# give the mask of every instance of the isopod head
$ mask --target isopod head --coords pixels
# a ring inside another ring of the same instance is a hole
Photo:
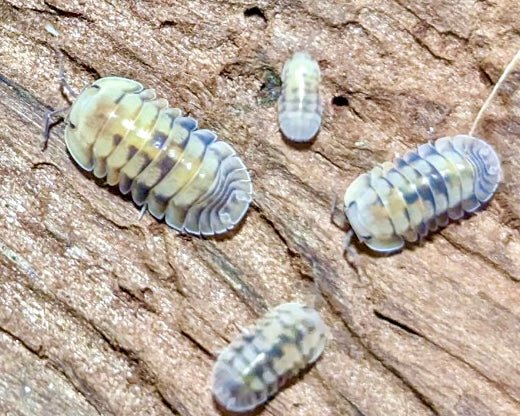
[[[144,90],[143,85],[136,81],[124,78],[116,77],[104,77],[96,81],[82,91],[72,106],[66,118],[65,137],[65,141],[68,149],[72,157],[81,168],[91,172],[94,168],[94,162],[91,149],[95,139],[95,133],[102,129],[107,117],[110,117],[114,110],[114,105],[122,94],[129,93],[138,93]]]

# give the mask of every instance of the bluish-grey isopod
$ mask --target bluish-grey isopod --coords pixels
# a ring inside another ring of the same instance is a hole
[[[328,337],[328,329],[317,311],[309,307],[296,303],[289,303],[280,305],[266,313],[256,324],[253,329],[243,334],[229,345],[219,356],[213,370],[213,394],[217,402],[231,412],[246,412],[264,403],[278,391],[288,379],[296,375],[304,368],[317,360],[323,351]]]
[[[390,253],[401,249],[405,241],[414,242],[425,236],[430,232],[447,225],[450,219],[459,219],[466,213],[472,213],[492,198],[502,178],[502,172],[500,159],[493,147],[485,141],[473,135],[484,113],[497,93],[500,86],[513,70],[520,59],[519,50],[507,66],[478,113],[468,134],[441,138],[432,143],[421,144],[417,149],[395,159],[393,163],[386,162],[359,176],[347,189],[344,199],[344,210],[351,228],[347,240],[345,249],[349,248],[351,238],[354,232],[361,241],[374,251]]]
[[[466,213],[474,212],[493,196],[502,177],[499,157],[493,148],[483,140],[467,135],[440,138],[434,142],[421,145],[417,149],[395,159],[393,163],[386,162],[359,176],[348,188],[345,195],[345,213],[352,229],[359,239],[374,251],[383,252],[392,252],[400,250],[406,241],[414,242],[440,227],[447,225],[449,219],[459,219]]]
[[[306,142],[311,140],[317,133],[321,125],[322,113],[322,106],[319,93],[320,75],[320,69],[318,64],[310,55],[305,52],[296,52],[292,58],[285,63],[282,73],[282,91],[278,101],[279,121],[280,130],[287,139],[297,142]]]

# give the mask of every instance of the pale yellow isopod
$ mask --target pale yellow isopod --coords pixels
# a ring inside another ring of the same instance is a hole
[[[247,211],[252,199],[252,188],[250,176],[244,164],[230,145],[221,140],[211,130],[199,129],[196,119],[182,115],[181,110],[170,107],[165,99],[157,97],[154,89],[147,89],[137,81],[118,77],[106,77],[97,80],[81,92],[70,108],[66,117],[65,140],[69,152],[80,167],[93,172],[96,177],[105,178],[109,185],[117,186],[123,194],[130,193],[134,202],[178,231],[200,236],[212,236],[226,233],[238,224]]]

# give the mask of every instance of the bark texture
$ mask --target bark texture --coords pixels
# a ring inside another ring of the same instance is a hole
[[[479,126],[478,135],[488,140],[502,157],[506,177],[488,208],[437,233],[421,244],[389,257],[375,256],[362,248],[357,271],[342,258],[342,231],[329,222],[330,205],[358,174],[427,140],[468,131],[476,113],[509,60],[520,47],[520,5],[519,1],[425,0],[224,1],[0,0],[0,415],[218,415],[211,397],[209,377],[216,353],[268,308],[287,301],[315,301],[334,335],[319,363],[260,411],[264,415],[385,416],[414,415],[519,416],[520,410],[520,71],[513,72]],[[63,124],[56,125],[47,151],[40,151],[42,121],[47,111],[67,105],[58,85],[58,61],[52,45],[63,49],[66,75],[77,91],[100,76],[119,75],[139,80],[233,144],[253,174],[254,204],[241,228],[231,237],[217,241],[183,237],[148,215],[140,221],[134,204],[78,168],[68,155],[63,140]],[[322,131],[311,148],[297,149],[282,141],[277,128],[275,99],[278,77],[284,61],[297,49],[307,49],[319,60],[323,74],[322,91],[326,104]],[[49,22],[62,33],[57,39],[44,29]]]

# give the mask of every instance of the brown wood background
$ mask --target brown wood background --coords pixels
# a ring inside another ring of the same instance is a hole
[[[417,0],[234,1],[0,0],[0,415],[216,415],[208,380],[216,353],[268,308],[285,301],[316,301],[334,336],[321,360],[302,379],[278,395],[261,413],[267,415],[318,415],[379,416],[410,415],[519,416],[520,403],[520,69],[508,79],[477,132],[495,146],[503,160],[505,180],[487,210],[450,226],[418,246],[391,257],[374,256],[362,248],[358,273],[341,256],[342,231],[329,222],[330,205],[359,173],[427,140],[468,131],[476,113],[510,59],[520,47],[520,3],[516,0]],[[58,91],[58,62],[52,44],[64,49],[66,74],[77,91],[100,76],[121,75],[141,81],[232,143],[253,173],[255,202],[239,232],[221,242],[181,236],[147,215],[139,222],[136,206],[79,169],[68,156],[63,140],[63,123],[55,126],[48,150],[39,150],[44,113],[67,103]],[[282,141],[277,129],[273,84],[285,60],[297,49],[307,49],[321,62],[326,113],[319,138],[311,148],[297,150]],[[334,95],[346,97],[349,106],[335,106],[330,103]],[[56,39],[44,29],[51,22],[62,34]]]

